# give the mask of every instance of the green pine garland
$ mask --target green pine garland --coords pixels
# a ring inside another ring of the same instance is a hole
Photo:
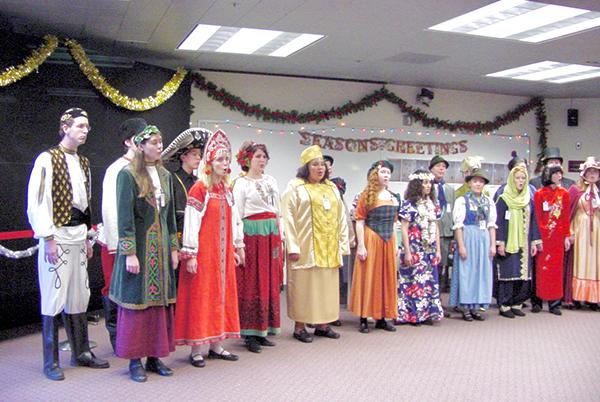
[[[535,97],[511,110],[506,112],[490,121],[479,121],[471,122],[459,120],[455,121],[445,120],[430,116],[420,108],[408,105],[406,101],[384,87],[364,96],[357,102],[348,101],[344,105],[323,110],[301,113],[295,110],[288,111],[272,110],[259,104],[252,105],[224,89],[209,81],[201,73],[193,73],[192,81],[196,88],[207,93],[208,96],[231,110],[241,113],[245,116],[268,122],[291,124],[319,123],[331,119],[340,119],[344,117],[373,107],[384,100],[398,106],[401,112],[408,115],[424,127],[433,128],[454,132],[479,133],[491,132],[518,120],[524,115],[534,110],[536,114],[536,128],[539,135],[539,141],[541,152],[538,156],[538,164],[547,145],[548,122],[543,98]]]

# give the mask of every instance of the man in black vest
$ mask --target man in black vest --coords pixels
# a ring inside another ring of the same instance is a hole
[[[39,239],[38,260],[38,274],[40,289],[43,332],[44,374],[51,380],[64,380],[64,374],[59,365],[58,346],[58,315],[64,311],[64,322],[72,353],[71,364],[75,366],[86,366],[92,368],[109,368],[108,362],[95,356],[89,349],[87,321],[86,313],[90,296],[86,261],[92,256],[92,248],[87,236],[91,225],[89,204],[91,183],[90,166],[87,158],[77,154],[78,146],[85,144],[90,128],[86,111],[79,108],[71,108],[64,112],[60,119],[59,132],[62,138],[59,145],[41,153],[36,159],[29,179],[27,215],[35,237]]]

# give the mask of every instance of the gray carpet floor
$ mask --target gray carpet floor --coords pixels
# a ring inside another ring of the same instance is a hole
[[[68,352],[61,352],[61,363],[67,380],[56,382],[45,379],[42,372],[41,336],[38,332],[0,341],[0,401],[307,401],[391,400],[396,401],[600,401],[600,314],[587,310],[565,311],[561,318],[547,313],[532,314],[526,309],[527,317],[511,319],[500,317],[496,308],[486,312],[486,322],[465,322],[455,314],[432,327],[397,327],[395,334],[373,329],[368,335],[357,332],[358,320],[346,311],[342,312],[341,340],[318,338],[311,344],[303,344],[291,338],[293,323],[283,317],[283,334],[273,338],[278,345],[259,354],[248,353],[240,340],[227,341],[226,348],[241,356],[238,362],[208,360],[205,368],[195,368],[188,364],[189,348],[181,347],[163,361],[176,371],[174,376],[166,378],[150,373],[147,383],[133,383],[128,376],[128,362],[113,356],[103,324],[90,327],[90,338],[98,342],[97,355],[110,361],[111,369],[97,370],[70,367]],[[66,339],[62,328],[59,337]]]

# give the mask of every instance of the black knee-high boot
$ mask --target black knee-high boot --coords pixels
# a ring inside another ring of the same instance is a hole
[[[116,351],[116,344],[117,322],[117,304],[110,300],[108,296],[102,296],[103,302],[105,318],[105,325],[109,335],[110,342],[114,351]]]
[[[43,346],[44,368],[44,373],[48,379],[56,381],[64,380],[64,374],[59,365],[58,338],[58,321],[55,316],[42,315],[42,336]]]
[[[71,358],[71,364],[74,366],[84,366],[92,368],[108,368],[109,364],[108,361],[98,358],[90,351],[88,336],[87,317],[86,313],[80,313],[76,314],[64,314],[63,317],[65,323],[65,327],[70,344],[72,353]]]

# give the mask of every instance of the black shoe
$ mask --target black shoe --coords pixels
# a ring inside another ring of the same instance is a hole
[[[67,335],[71,348],[71,366],[83,366],[96,369],[110,368],[109,362],[103,359],[98,358],[91,352],[89,347],[88,332],[86,313],[80,313],[76,314],[63,314],[63,318]]]
[[[555,307],[550,309],[550,313],[551,313],[558,316],[562,315],[562,313],[559,307]]]
[[[527,315],[521,310],[523,309],[511,308],[511,312],[516,316],[521,317],[523,317]]]
[[[499,314],[504,317],[512,319],[516,318],[515,317],[515,313],[512,311],[514,310],[509,309],[504,311],[502,310],[501,309]]]
[[[206,364],[204,359],[200,353],[194,355],[190,355],[189,359],[191,365],[198,368],[202,368],[205,367]]]
[[[542,306],[541,306],[538,304],[533,304],[531,310],[532,313],[538,313],[542,311]]]
[[[472,316],[471,312],[462,312],[463,318],[463,320],[470,322],[474,320],[473,316]]]
[[[370,332],[367,320],[365,319],[366,320],[361,319],[359,326],[359,332],[362,333],[368,333]]]
[[[485,319],[485,318],[480,312],[472,310],[471,313],[472,316],[474,320],[479,321],[484,321]]]
[[[396,328],[389,322],[384,319],[381,319],[376,321],[375,328],[380,329],[391,332],[395,332],[396,330]]]
[[[136,382],[146,382],[147,380],[146,370],[144,368],[142,364],[141,359],[133,359],[135,360],[130,360],[129,369],[131,379]]]
[[[435,325],[434,324],[434,323],[431,319],[427,319],[427,320],[421,322],[422,325],[431,326]]]
[[[44,365],[43,370],[46,377],[51,380],[56,381],[64,380],[65,377],[63,372],[59,365],[58,338],[58,323],[55,316],[50,316],[42,315],[42,333],[43,349]]]
[[[256,353],[260,353],[262,352],[262,348],[258,340],[253,336],[248,336],[246,339],[246,343],[247,349],[251,352]]]
[[[256,338],[261,346],[273,347],[276,346],[276,343],[266,338],[268,337],[261,337],[257,336]]]
[[[339,320],[336,320],[330,323],[329,325],[335,326],[337,327],[341,327],[342,325],[342,324],[341,320],[337,319]]]
[[[214,350],[209,350],[208,358],[211,359],[219,359],[229,361],[235,361],[239,360],[239,356],[235,355],[236,354],[229,353],[225,354],[226,351],[221,352],[220,354],[213,351]]]
[[[314,335],[317,336],[324,337],[332,339],[338,339],[340,338],[340,334],[335,332],[328,326],[326,326],[325,329],[317,328],[314,331]]]
[[[590,310],[596,312],[600,311],[600,306],[596,303],[590,303],[589,306]]]
[[[452,316],[450,312],[448,310],[444,309],[443,310],[443,317],[446,318],[451,318]]]
[[[173,376],[173,370],[166,366],[159,358],[155,357],[148,357],[146,363],[146,370],[152,372],[159,374],[161,376]]]
[[[296,339],[304,343],[311,343],[313,340],[312,336],[303,328],[303,329],[298,332],[294,330],[293,337]]]

